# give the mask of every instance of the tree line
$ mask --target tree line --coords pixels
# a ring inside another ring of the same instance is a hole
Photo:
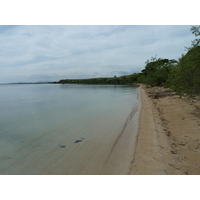
[[[64,79],[59,81],[58,83],[66,84],[64,83],[71,84],[115,84],[131,84],[135,82],[137,82],[138,76],[139,78],[140,73],[133,73],[135,74],[121,76],[119,77],[113,76],[115,77],[104,78],[106,77],[101,78],[97,78],[81,79]]]
[[[137,81],[141,83],[152,85],[164,85],[171,88],[179,94],[181,95],[186,93],[192,95],[200,95],[200,40],[199,35],[200,37],[200,26],[192,26],[191,31],[197,38],[192,41],[191,47],[186,48],[187,52],[184,56],[184,53],[178,60],[174,60],[153,57],[149,60],[146,61],[146,65],[139,77]]]

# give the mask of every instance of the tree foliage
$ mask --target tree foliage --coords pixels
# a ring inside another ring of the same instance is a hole
[[[191,48],[187,53],[186,55],[182,55],[182,57],[180,58],[178,63],[176,67],[172,70],[168,80],[169,86],[181,94],[186,93],[193,95],[196,94],[200,94],[200,46],[196,46],[196,47]]]
[[[200,26],[192,26],[190,30],[192,33],[192,34],[196,35],[194,36],[196,37],[200,36]],[[193,40],[191,46],[192,47],[186,47],[187,50],[190,50],[195,47],[200,45],[200,38],[197,38]]]
[[[138,78],[139,82],[146,83],[146,84],[155,85],[153,84],[159,85],[163,83],[174,90],[181,95],[186,93],[192,95],[200,95],[200,39],[198,38],[192,41],[191,47],[187,48],[188,52],[180,57],[178,61],[174,60],[165,59],[153,57],[149,60],[147,60],[145,64],[146,64],[145,69],[142,70],[142,75]],[[192,26],[191,31],[196,37],[200,36],[200,26]]]
[[[181,56],[177,65],[171,72],[169,76],[168,83],[168,85],[176,91],[181,95],[185,93],[192,95],[200,95],[200,45],[200,38],[196,38],[196,39],[192,41],[191,47],[187,48],[185,48],[189,51],[184,55]],[[191,31],[195,36],[196,37],[200,36],[200,26],[192,26]]]
[[[154,85],[161,85],[162,83],[166,83],[167,80],[171,69],[177,62],[176,60],[172,60],[159,58],[158,59],[155,57],[151,57],[151,59],[146,61],[145,64],[146,64],[145,69],[142,70],[143,76],[140,77],[140,81],[147,84]]]

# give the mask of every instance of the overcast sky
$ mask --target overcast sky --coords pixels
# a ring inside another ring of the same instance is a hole
[[[178,26],[174,25],[170,26],[166,25],[162,26],[158,25],[146,25],[111,26],[107,25],[75,26],[68,25],[62,26],[57,25],[53,26],[22,26],[0,26],[0,83],[11,82],[26,82],[49,81],[58,81],[61,79],[74,78],[109,77],[125,75],[140,72],[145,66],[145,61],[152,56],[171,59],[178,59],[181,55],[186,53],[183,47],[189,47],[192,41],[195,37],[190,31],[191,26],[182,25]]]

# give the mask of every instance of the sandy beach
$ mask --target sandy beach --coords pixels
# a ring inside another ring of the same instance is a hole
[[[140,85],[141,95],[141,101],[142,105],[140,119],[139,131],[135,153],[133,163],[130,174],[135,175],[200,175],[200,99],[190,100],[187,98],[181,98],[169,89],[161,87],[148,87],[144,85]]]

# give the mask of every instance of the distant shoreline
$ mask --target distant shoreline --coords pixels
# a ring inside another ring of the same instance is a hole
[[[17,82],[15,83],[0,83],[0,85],[9,85],[22,84],[52,84],[52,82]]]

